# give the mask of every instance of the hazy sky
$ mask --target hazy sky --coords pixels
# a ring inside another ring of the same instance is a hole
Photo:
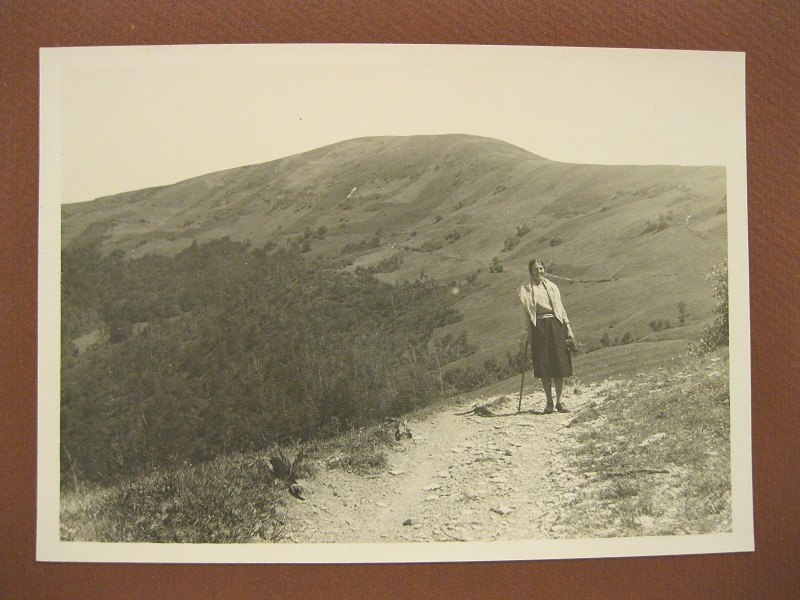
[[[60,177],[61,202],[73,202],[158,185],[165,185],[218,170],[269,161],[347,139],[364,136],[463,133],[497,138],[553,160],[576,163],[729,165],[744,148],[744,58],[742,54],[681,51],[452,46],[270,45],[44,49],[42,55],[43,149],[57,152],[61,162],[50,176]]]

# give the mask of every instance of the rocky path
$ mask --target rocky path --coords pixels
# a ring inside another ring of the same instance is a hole
[[[563,453],[571,440],[570,430],[564,427],[592,400],[599,400],[604,386],[582,387],[579,393],[565,391],[564,399],[571,413],[543,415],[544,393],[539,391],[523,396],[523,413],[517,414],[517,397],[486,403],[497,416],[457,415],[474,407],[474,400],[448,405],[408,423],[414,439],[403,441],[390,455],[387,470],[370,478],[336,470],[322,471],[308,483],[305,502],[293,502],[289,508],[290,541],[301,543],[347,542],[479,541],[560,538],[559,518],[583,475],[567,469]]]

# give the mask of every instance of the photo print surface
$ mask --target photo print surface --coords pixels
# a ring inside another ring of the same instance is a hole
[[[579,48],[354,45],[44,48],[41,53],[41,126],[38,559],[54,561],[167,562],[382,562],[509,560],[752,551],[744,65],[741,53]]]

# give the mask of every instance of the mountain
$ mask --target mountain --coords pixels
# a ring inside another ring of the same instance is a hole
[[[702,325],[713,316],[714,301],[706,274],[727,256],[726,175],[724,167],[578,165],[554,162],[498,140],[466,135],[357,138],[275,161],[213,173],[171,185],[125,193],[62,207],[62,248],[97,242],[106,253],[117,251],[130,258],[151,254],[173,255],[197,242],[225,237],[277,249],[291,246],[311,256],[344,257],[388,282],[428,278],[452,284],[464,320],[442,329],[442,334],[466,331],[480,352],[466,360],[474,362],[517,350],[522,333],[521,313],[516,296],[518,286],[527,279],[527,262],[535,256],[544,260],[560,288],[578,339],[598,349],[602,338],[660,342],[664,349],[698,337]],[[686,303],[685,327],[678,328],[678,303]],[[671,330],[652,323],[670,321]]]

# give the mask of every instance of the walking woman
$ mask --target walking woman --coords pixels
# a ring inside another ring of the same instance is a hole
[[[525,313],[525,317],[532,354],[534,376],[542,380],[546,398],[545,414],[551,414],[554,408],[552,387],[556,388],[555,409],[560,412],[569,412],[561,401],[564,378],[572,375],[571,357],[566,342],[574,337],[567,314],[563,306],[559,290],[556,285],[544,277],[545,268],[541,260],[535,259],[529,262],[530,282],[520,287],[519,294]]]

